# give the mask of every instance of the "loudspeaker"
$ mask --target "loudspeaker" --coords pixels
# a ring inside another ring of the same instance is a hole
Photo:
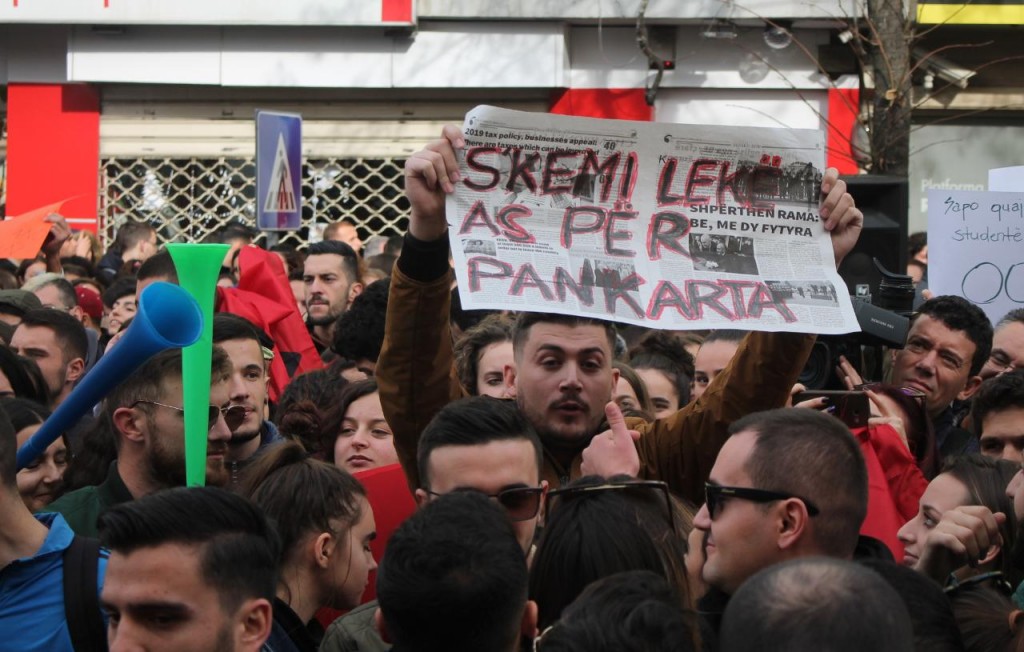
[[[889,271],[901,274],[906,272],[907,257],[908,183],[905,178],[879,175],[842,176],[857,206],[864,214],[864,226],[857,244],[839,268],[839,273],[846,282],[850,294],[856,296],[877,295],[881,275],[872,263],[872,258],[878,258]]]

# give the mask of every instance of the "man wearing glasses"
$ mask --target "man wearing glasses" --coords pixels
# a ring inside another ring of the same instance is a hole
[[[107,396],[105,408],[112,426],[118,455],[111,464],[105,481],[97,486],[86,486],[69,493],[50,504],[45,511],[61,513],[76,534],[97,537],[97,518],[110,507],[168,488],[185,485],[185,457],[181,355],[179,350],[169,350],[152,357]],[[206,480],[208,485],[223,486],[229,481],[225,464],[232,427],[238,427],[246,414],[240,406],[230,406],[229,379],[232,367],[227,354],[219,347],[213,347],[207,450]]]
[[[981,378],[985,380],[1010,371],[1024,369],[1024,309],[1015,309],[1006,314],[995,326],[993,336],[991,353],[979,374]]]
[[[486,396],[476,396],[457,400],[445,406],[431,421],[422,434],[416,459],[402,459],[403,467],[416,469],[416,483],[412,487],[418,507],[423,508],[442,496],[464,492],[482,493],[502,508],[523,553],[524,569],[533,550],[533,543],[548,483],[541,479],[543,448],[532,427],[513,402]],[[320,649],[324,652],[358,649],[362,652],[375,652],[389,649],[375,633],[371,622],[375,608],[373,602],[359,607],[330,626],[326,633]]]
[[[706,486],[706,503],[695,516],[694,526],[705,533],[706,560],[701,573],[705,583],[730,596],[752,575],[774,564],[792,559],[821,556],[843,559],[852,558],[867,509],[867,471],[857,442],[839,420],[813,410],[781,409],[752,414],[735,422],[729,429],[732,434],[719,453]]]

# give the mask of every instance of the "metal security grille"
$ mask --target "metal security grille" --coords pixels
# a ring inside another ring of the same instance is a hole
[[[101,165],[100,231],[104,244],[111,244],[119,226],[129,219],[148,221],[157,227],[161,241],[203,241],[221,226],[237,221],[255,228],[256,167],[253,157],[187,158],[118,158],[103,158]],[[403,193],[402,174],[404,159],[382,157],[378,158],[325,158],[304,160],[302,168],[302,227],[299,231],[282,233],[279,242],[304,248],[310,243],[310,235],[327,224],[346,218],[358,225],[361,236],[400,234],[406,230],[408,205]],[[262,233],[257,241],[265,241]]]

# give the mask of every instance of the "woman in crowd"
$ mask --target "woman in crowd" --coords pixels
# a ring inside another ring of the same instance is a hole
[[[102,294],[102,298],[106,313],[105,326],[106,342],[123,329],[126,323],[134,317],[137,311],[136,294],[136,280],[127,278],[116,281]]]
[[[991,581],[1008,582],[1015,587],[1021,580],[1021,571],[1013,566],[1010,553],[1016,540],[1017,522],[1012,499],[1007,494],[1007,486],[1020,467],[1010,462],[977,455],[967,455],[950,459],[938,476],[930,482],[921,499],[919,513],[902,527],[897,535],[904,546],[904,564],[912,567],[948,587],[967,582]],[[998,528],[999,540],[980,550],[973,550],[956,535],[962,528],[961,521],[974,518],[993,518],[997,512],[1004,517]],[[978,516],[979,510],[964,508],[976,506],[987,508],[983,516]]]
[[[506,387],[504,379],[504,366],[514,364],[512,348],[512,319],[507,316],[499,314],[493,314],[484,318],[481,322],[465,331],[455,344],[454,350],[457,375],[463,386],[470,395],[486,395],[501,398],[506,395]]]
[[[44,508],[57,498],[61,489],[63,475],[67,465],[68,452],[66,439],[62,436],[47,447],[44,452],[17,473],[16,481],[19,492],[27,507],[33,512]],[[51,414],[47,409],[32,401],[19,398],[8,398],[0,401],[0,407],[8,416],[16,433],[17,444],[19,448],[25,444]]]
[[[654,332],[646,337],[630,351],[629,362],[643,381],[649,395],[656,418],[665,418],[690,402],[690,390],[693,371],[693,360],[679,339],[667,332]]]
[[[349,474],[331,465],[311,458],[297,442],[283,442],[259,457],[245,473],[240,492],[259,506],[274,523],[281,540],[281,567],[274,608],[274,627],[268,644],[275,650],[316,651],[323,632],[313,632],[307,626],[319,608],[350,609],[358,605],[368,582],[368,573],[377,567],[369,547],[376,530],[372,509],[362,486]]]
[[[612,397],[626,416],[636,416],[649,421],[654,419],[654,410],[645,384],[638,373],[628,364],[615,360],[612,364],[613,368],[619,371],[619,379],[614,390]]]
[[[565,607],[572,603],[588,584],[615,573],[631,570],[647,570],[667,579],[675,593],[680,609],[690,606],[684,557],[686,550],[687,524],[663,483],[620,477],[608,479],[590,476],[578,480],[563,488],[549,492],[546,508],[546,523],[531,566],[529,596],[538,604],[538,628],[542,631],[557,621]]]
[[[371,379],[348,384],[338,397],[337,406],[327,418],[322,435],[322,451],[325,459],[339,468],[352,473],[397,463],[398,459],[394,445],[392,432],[384,417],[376,381]]]
[[[695,367],[691,397],[694,401],[699,398],[717,376],[728,364],[734,356],[747,332],[741,330],[719,329],[713,331],[707,335],[701,345],[695,358]]]

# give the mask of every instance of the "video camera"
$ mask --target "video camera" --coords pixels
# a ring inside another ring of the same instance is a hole
[[[869,293],[851,297],[854,311],[862,332],[833,336],[819,336],[798,381],[810,389],[846,389],[835,373],[840,356],[845,356],[864,378],[883,378],[883,347],[901,349],[904,345],[913,308],[915,290],[912,277],[888,271],[878,259],[874,257],[873,262],[881,277],[876,301]]]

